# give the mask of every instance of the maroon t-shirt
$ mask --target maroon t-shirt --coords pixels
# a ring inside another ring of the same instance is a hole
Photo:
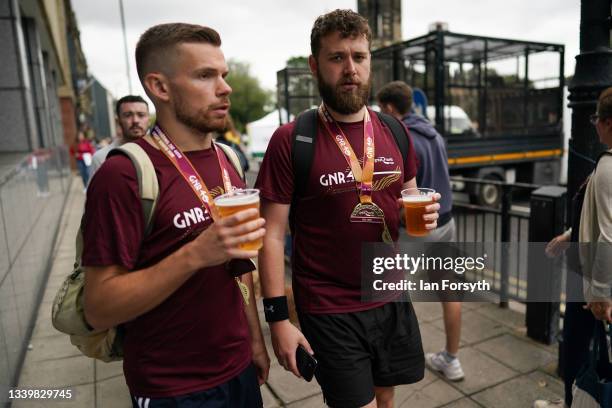
[[[124,373],[131,393],[138,396],[156,397],[175,396],[212,388],[227,381],[244,370],[251,361],[250,338],[242,299],[235,281],[223,265],[199,270],[167,299],[154,309],[125,324],[124,359]],[[143,215],[135,169],[130,160],[122,155],[110,157],[95,174],[88,188],[85,212],[83,266],[102,266],[119,265],[131,270],[137,270],[155,264],[192,240],[212,223],[211,218],[202,209],[201,203],[183,177],[166,157],[144,140],[136,141],[149,155],[155,167],[160,189],[151,234],[143,240],[144,226]],[[216,154],[212,149],[185,153],[214,196],[222,193],[223,185]],[[245,185],[222,154],[234,186],[243,187]]]
[[[351,213],[359,201],[357,187],[348,164],[335,142],[325,130],[319,119],[316,144],[311,172],[305,194],[298,202],[293,210],[294,222],[292,269],[294,294],[298,309],[308,313],[339,313],[365,310],[376,307],[383,303],[365,303],[361,301],[361,245],[365,242],[382,242],[382,224],[357,223],[349,221]],[[409,155],[404,161],[391,131],[381,124],[375,112],[370,112],[375,136],[375,162],[372,200],[384,211],[387,225],[394,241],[398,239],[399,215],[397,200],[400,196],[403,183],[415,177],[417,168],[415,154],[409,137]],[[291,134],[294,126],[293,122],[278,128],[270,141],[262,163],[256,183],[264,199],[277,203],[290,204],[294,190],[294,179],[291,156]],[[352,123],[339,123],[362,166],[363,148],[363,121]]]

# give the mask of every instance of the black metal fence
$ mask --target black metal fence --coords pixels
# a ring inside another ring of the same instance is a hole
[[[477,191],[483,187],[497,190],[497,194],[501,194],[501,201],[499,207],[488,207],[469,203],[469,198],[455,198],[453,206],[453,213],[457,228],[457,242],[479,242],[494,250],[490,259],[492,264],[490,268],[480,271],[473,271],[466,275],[467,279],[476,281],[485,279],[490,283],[495,292],[499,294],[502,305],[506,304],[509,299],[525,302],[527,298],[527,284],[529,228],[530,209],[529,202],[531,193],[540,186],[520,183],[507,183],[489,180],[458,177],[451,178],[454,185],[464,185],[464,191]],[[513,243],[511,249],[503,243]]]

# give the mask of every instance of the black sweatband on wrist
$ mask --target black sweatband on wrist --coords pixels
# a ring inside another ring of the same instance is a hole
[[[289,318],[287,298],[286,296],[280,296],[278,297],[268,298],[264,298],[263,302],[265,317],[266,322],[276,322],[288,319]]]

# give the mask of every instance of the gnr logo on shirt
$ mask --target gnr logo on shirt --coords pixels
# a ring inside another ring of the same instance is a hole
[[[355,181],[353,175],[351,171],[349,171],[348,174],[341,172],[336,172],[329,174],[324,174],[320,176],[319,181],[321,185],[327,187],[342,184],[348,183],[352,183]]]
[[[354,183],[355,181],[352,171],[348,169],[343,172],[335,172],[326,174],[322,174],[319,178],[319,182],[321,186],[328,187],[350,183]],[[389,175],[393,175],[391,182],[396,181],[396,175],[401,174],[401,169],[392,167],[396,165],[393,157],[377,157],[374,162],[378,164],[376,168],[383,171],[375,171],[373,176],[383,176],[383,178],[389,178]],[[391,184],[386,182],[382,183],[385,185]],[[363,165],[362,160],[360,160],[360,165]]]
[[[173,218],[173,222],[175,227],[180,229],[184,229],[201,222],[205,222],[210,219],[209,215],[204,213],[203,209],[200,207],[195,207],[187,211],[184,211],[175,215]]]

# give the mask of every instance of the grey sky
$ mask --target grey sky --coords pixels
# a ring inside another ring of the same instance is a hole
[[[150,26],[165,22],[187,22],[207,25],[216,29],[221,35],[226,58],[249,62],[253,73],[267,89],[274,89],[276,82],[276,71],[282,69],[288,57],[309,54],[309,37],[312,24],[318,15],[337,8],[356,8],[357,0],[261,0],[257,1],[237,0],[124,0],[133,92],[144,95],[136,74],[133,58],[135,45],[140,34]],[[574,72],[574,57],[578,53],[580,5],[579,0],[440,0],[416,1],[402,0],[402,37],[406,39],[425,34],[430,23],[436,21],[447,22],[451,31],[462,33],[566,44],[566,75]],[[81,39],[91,72],[118,98],[128,92],[118,0],[110,0],[97,2],[89,0],[72,0],[81,33]],[[556,67],[551,67],[550,75],[556,75]]]

